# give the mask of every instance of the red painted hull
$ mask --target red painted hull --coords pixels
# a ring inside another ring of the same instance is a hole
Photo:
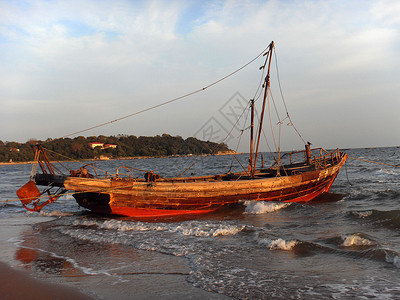
[[[74,196],[79,205],[98,213],[120,215],[139,218],[165,217],[201,214],[212,212],[225,205],[237,203],[241,200],[294,202],[307,202],[312,200],[330,189],[340,169],[348,157],[344,154],[334,165],[318,170],[311,170],[293,174],[289,176],[279,176],[245,180],[234,180],[222,177],[203,177],[175,179],[151,183],[142,181],[106,179],[68,178],[64,184],[68,189],[78,192]]]
[[[217,209],[207,210],[169,210],[157,209],[143,208],[123,207],[111,206],[111,214],[131,217],[142,218],[165,217],[171,217],[183,215],[198,215],[212,212]]]

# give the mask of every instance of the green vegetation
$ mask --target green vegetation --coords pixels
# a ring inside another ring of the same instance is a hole
[[[212,154],[216,154],[220,152],[226,152],[230,151],[226,144],[220,144],[208,141],[201,141],[192,137],[185,139],[179,136],[174,137],[164,133],[162,136],[149,137],[143,136],[138,137],[131,135],[110,136],[86,137],[80,136],[73,139],[69,138],[64,138],[44,141],[31,140],[25,143],[5,142],[0,141],[0,162],[21,162],[32,161],[34,158],[34,154],[31,148],[32,144],[40,143],[46,148],[57,153],[69,158],[80,160],[81,159],[92,159],[102,157],[117,158],[147,156],[160,156],[183,155],[194,154],[192,155]],[[92,149],[89,143],[101,143],[105,145],[99,146]],[[107,146],[107,144],[116,145],[116,146]],[[54,156],[60,160],[63,158]]]

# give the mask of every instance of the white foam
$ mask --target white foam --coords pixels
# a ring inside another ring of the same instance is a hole
[[[395,267],[400,268],[400,257],[397,255],[393,257],[391,257],[388,255],[386,255],[386,261],[393,264]]]
[[[246,227],[244,226],[227,225],[221,224],[215,225],[207,224],[203,224],[195,222],[193,223],[185,223],[184,225],[172,226],[167,231],[181,233],[182,235],[189,236],[205,237],[214,236],[214,237],[219,236],[235,235],[241,231]]]
[[[399,256],[395,256],[393,259],[393,264],[398,268],[400,268],[400,257]]]
[[[270,250],[284,250],[288,251],[293,249],[299,242],[295,240],[291,240],[287,241],[281,238],[274,240],[266,238],[267,239],[262,239],[258,241],[259,244],[267,246]]]
[[[336,283],[328,283],[323,285],[332,290],[331,295],[332,299],[354,299],[352,298],[359,299],[393,299],[393,296],[390,290],[381,290],[375,289],[373,285],[369,284],[364,286],[357,284],[350,284],[344,283],[346,284]]]
[[[70,216],[74,214],[71,213],[59,211],[40,211],[40,215],[42,216],[59,217],[66,216]]]
[[[246,200],[248,201],[244,201],[244,205],[246,206],[244,214],[259,214],[270,213],[287,207],[292,204],[290,203],[282,203],[259,201],[252,201]]]
[[[358,212],[357,211],[358,216],[362,218],[365,218],[371,215],[372,215],[372,210],[368,210],[370,211]]]
[[[381,176],[390,175],[397,175],[397,172],[393,171],[394,170],[385,169],[381,169],[375,173],[378,173],[376,174]]]
[[[228,228],[220,228],[216,230],[213,232],[213,236],[218,236],[235,235],[241,231],[246,227],[244,226],[231,226]]]
[[[170,254],[177,256],[185,256],[191,251],[190,248],[176,243],[177,238],[170,237],[160,237],[157,233],[144,235],[139,232],[133,232],[123,231],[115,233],[111,233],[103,230],[84,228],[80,228],[76,229],[62,229],[61,233],[77,239],[98,243],[117,244],[134,245],[134,247],[140,250],[153,251]]]
[[[117,220],[108,220],[104,221],[92,220],[75,220],[73,224],[75,226],[93,227],[93,226],[97,227],[101,229],[106,229],[122,231],[143,231],[156,230],[156,228],[152,228],[151,224],[149,224],[138,222],[129,222]]]
[[[61,196],[66,199],[64,200],[75,200],[75,198],[71,195],[73,194],[69,194]]]
[[[116,220],[108,220],[101,223],[100,222],[99,227],[103,229],[111,229],[121,231],[152,231],[150,230],[157,231],[165,231],[167,227],[160,225],[156,225],[151,223],[135,222],[124,221]]]
[[[207,237],[212,236],[221,236],[234,235],[243,230],[245,226],[241,226],[222,224],[211,224],[199,222],[189,222],[177,224],[176,223],[168,224],[161,223],[160,224],[114,220],[108,220],[101,222],[94,220],[75,220],[73,224],[75,226],[81,226],[90,227],[95,226],[101,229],[105,229],[121,231],[161,231],[165,232],[178,233],[185,236]]]
[[[349,236],[344,237],[344,242],[343,240],[342,246],[346,247],[357,246],[371,246],[376,244],[376,243],[366,238],[362,237],[358,234],[354,234]]]
[[[92,226],[96,226],[100,223],[96,221],[86,220],[77,219],[73,222],[73,226],[85,226],[89,227]]]

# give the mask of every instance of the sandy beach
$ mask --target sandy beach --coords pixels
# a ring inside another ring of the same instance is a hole
[[[35,274],[24,269],[22,264],[16,260],[15,254],[18,248],[15,244],[24,230],[29,230],[31,226],[30,222],[36,223],[41,221],[48,220],[48,218],[41,220],[39,219],[34,221],[30,218],[22,218],[16,219],[7,218],[5,219],[0,219],[0,225],[2,229],[0,233],[0,239],[1,243],[0,250],[0,281],[1,299],[58,299],[62,300],[73,299],[83,300],[88,299],[94,299],[72,287],[65,285],[56,284],[36,279]]]
[[[63,253],[54,253],[50,246],[51,242],[47,236],[38,236],[38,231],[34,228],[52,220],[48,217],[39,218],[23,217],[21,218],[0,218],[0,225],[2,229],[0,233],[0,288],[2,292],[1,299],[151,299],[159,298],[166,299],[228,299],[227,297],[213,293],[209,293],[193,286],[185,280],[190,271],[187,261],[183,258],[146,251],[134,251],[115,245],[106,249],[92,249],[92,245],[78,245],[79,253],[67,253],[72,259],[66,259]],[[114,266],[112,268],[95,271],[101,264]],[[134,264],[126,264],[128,260]]]
[[[2,294],[1,299],[36,299],[40,300],[47,299],[54,299],[67,300],[71,299],[82,300],[88,300],[92,298],[72,288],[65,286],[48,283],[33,278],[28,272],[10,267],[6,263],[0,262],[0,289]]]

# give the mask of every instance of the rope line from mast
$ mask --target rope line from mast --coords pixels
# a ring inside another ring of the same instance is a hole
[[[251,99],[247,104],[245,109],[242,112],[242,113],[235,124],[236,125],[241,117],[243,116],[245,111],[247,111],[247,112],[244,123],[243,122],[243,127],[240,131],[239,138],[238,136],[238,141],[236,147],[235,152],[237,152],[243,135],[244,131],[250,128],[250,127],[245,128],[247,122],[248,116],[250,112],[247,108],[249,106],[250,108],[251,104],[250,106]],[[227,173],[230,173],[232,169],[234,160],[232,158],[230,167]],[[233,155],[236,160],[237,160],[236,155]],[[232,127],[232,129],[231,132],[233,129]]]
[[[273,138],[276,150],[278,154],[278,159],[280,160],[281,139],[281,135],[282,125],[283,120],[281,118],[278,111],[277,106],[272,93],[272,89],[269,90],[268,106],[270,118],[270,124]],[[276,144],[273,128],[272,123],[271,111],[270,106],[270,102],[272,101],[277,119],[278,119],[278,123],[275,125],[279,125],[278,140],[278,147]]]
[[[178,97],[172,99],[150,107],[141,110],[110,121],[99,124],[79,131],[62,136],[61,138],[65,138],[71,136],[72,136],[94,129],[107,125],[117,122],[122,120],[148,111],[157,108],[177,101],[188,97],[203,91],[211,87],[232,76],[240,71],[252,63],[256,60],[261,56],[264,55],[269,48],[269,46],[266,48],[254,58],[248,62],[244,65],[234,71],[214,82],[204,87],[194,91]]]
[[[348,158],[356,160],[358,160],[370,163],[378,164],[387,166],[396,167],[400,168],[400,165],[396,165],[384,163],[368,160],[354,157],[350,156],[348,156]]]
[[[305,145],[306,143],[306,142],[300,133],[295,126],[289,114],[284,96],[283,97],[283,93],[280,81],[279,71],[277,59],[276,48],[274,52],[275,61],[277,76],[277,80],[280,92],[285,109],[287,116],[290,122],[289,124],[292,126]]]

